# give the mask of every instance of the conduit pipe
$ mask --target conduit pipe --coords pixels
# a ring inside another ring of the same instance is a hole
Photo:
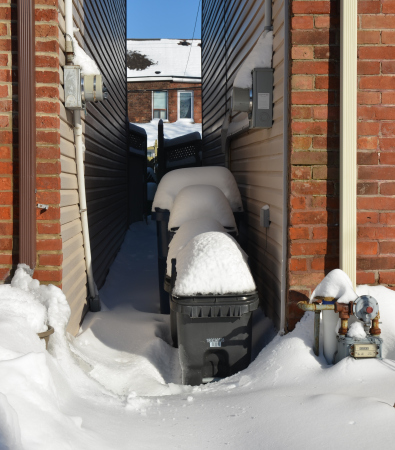
[[[356,274],[357,212],[356,204],[357,174],[357,48],[357,0],[341,0],[341,32],[340,93],[341,97],[340,102],[340,268],[347,273],[353,284],[355,291],[356,281]]]
[[[81,110],[74,110],[74,135],[76,155],[76,160],[78,187],[79,195],[80,211],[84,248],[86,268],[90,298],[89,305],[90,310],[95,312],[101,309],[100,299],[97,287],[94,281],[92,265],[91,251],[89,233],[87,210],[85,182],[84,175],[84,168],[83,153],[84,145],[82,139],[82,133]],[[68,54],[67,63],[73,64],[72,48],[73,26],[72,0],[65,0],[65,17],[66,39],[66,54]]]

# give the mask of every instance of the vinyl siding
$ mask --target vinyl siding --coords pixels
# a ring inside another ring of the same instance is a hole
[[[94,278],[99,288],[103,285],[110,266],[122,242],[127,229],[128,204],[127,137],[127,101],[125,52],[126,44],[126,0],[73,0],[73,16],[75,25],[79,30],[76,37],[80,45],[97,63],[104,77],[105,83],[109,89],[109,97],[104,103],[88,104],[86,115],[82,112],[83,128],[83,139],[85,146],[85,178]],[[73,112],[64,108],[63,102],[60,106],[61,156],[61,230],[63,245],[63,276],[62,287],[71,307],[72,312],[68,329],[73,335],[78,332],[80,323],[88,308],[87,301],[88,293],[78,195],[73,128]],[[62,67],[65,61],[64,48],[64,0],[59,0],[59,20],[60,60]],[[64,102],[63,77],[63,69],[60,68],[60,101]]]
[[[258,288],[265,312],[279,329],[284,315],[281,292],[284,288],[282,272],[283,244],[284,194],[283,190],[284,178],[284,96],[285,88],[284,65],[284,0],[274,0],[272,13],[274,41],[273,45],[274,91],[273,128],[250,130],[231,140],[227,164],[237,180],[242,195],[244,208],[246,212],[244,222],[240,230],[240,239],[249,256],[250,263]],[[216,0],[203,0],[202,54],[203,98],[203,139],[204,147],[203,160],[205,165],[225,165],[225,156],[221,147],[221,128],[226,113],[230,106],[230,96],[234,78],[240,66],[252,49],[263,31],[264,23],[264,0],[231,0],[227,2]],[[270,205],[271,223],[266,236],[266,230],[260,227],[259,220],[260,209],[265,204]]]

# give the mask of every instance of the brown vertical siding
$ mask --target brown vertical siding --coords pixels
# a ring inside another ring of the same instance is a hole
[[[283,183],[286,176],[283,172],[284,158],[284,94],[286,83],[284,75],[284,18],[286,13],[283,0],[274,0],[273,5],[273,31],[274,105],[273,128],[252,130],[232,139],[228,162],[228,166],[235,176],[241,192],[246,213],[244,223],[240,231],[241,239],[250,259],[250,263],[260,294],[265,312],[271,317],[278,328],[284,313],[282,306],[281,291],[285,289],[282,264],[283,252],[283,239],[284,201]],[[225,114],[230,109],[230,98],[233,81],[240,66],[253,48],[264,29],[264,0],[233,0],[228,2],[203,0],[202,59],[202,80],[204,165],[225,164],[225,157],[221,148],[221,129]],[[265,204],[269,204],[271,211],[271,224],[267,233],[259,224],[259,209]]]

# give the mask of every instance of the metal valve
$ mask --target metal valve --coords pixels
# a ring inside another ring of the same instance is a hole
[[[353,306],[353,313],[359,320],[363,321],[366,325],[370,325],[371,321],[376,317],[379,311],[379,306],[377,300],[371,296],[367,295],[364,295],[359,297],[354,301]]]

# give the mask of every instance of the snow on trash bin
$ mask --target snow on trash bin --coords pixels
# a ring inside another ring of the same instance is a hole
[[[178,194],[174,202],[170,216],[168,225],[168,229],[173,231],[177,229],[186,222],[203,217],[208,217],[217,220],[221,225],[229,230],[237,231],[237,228],[233,213],[227,199],[221,190],[215,186],[205,185],[194,185],[183,188]]]
[[[193,219],[182,224],[171,241],[169,245],[167,260],[167,268],[166,275],[170,277],[171,275],[171,269],[172,265],[171,260],[176,257],[180,250],[184,248],[189,242],[193,238],[203,233],[210,232],[222,232],[226,233],[226,229],[217,220],[210,217],[201,217],[203,218]]]
[[[234,238],[223,232],[207,232],[192,238],[188,244],[178,252],[176,259],[176,269],[177,275],[172,295],[181,296],[222,294],[247,293],[257,290],[254,281],[246,261],[246,257]]]
[[[173,203],[178,193],[184,188],[191,185],[210,185],[219,188],[223,193],[227,199],[233,212],[242,212],[243,208],[240,193],[236,182],[232,173],[227,168],[221,167],[198,167],[194,168],[186,168],[174,170],[166,174],[160,181],[154,200],[152,207],[153,213],[157,207],[158,209],[172,211]]]

